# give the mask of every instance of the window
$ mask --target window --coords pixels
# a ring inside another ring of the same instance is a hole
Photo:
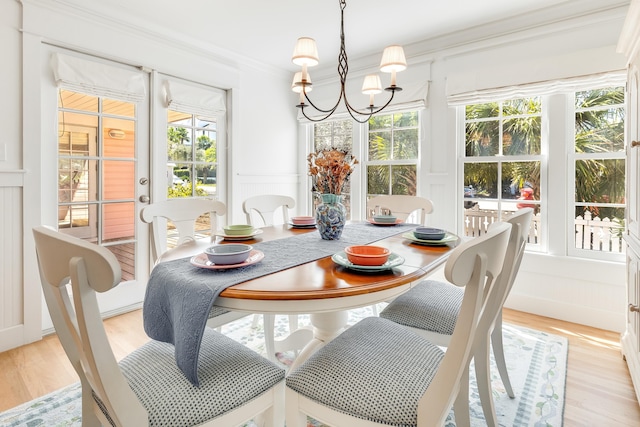
[[[320,151],[334,148],[351,154],[353,150],[353,121],[349,120],[341,120],[339,121],[332,121],[315,123],[313,126],[314,139],[313,140],[313,151]],[[351,179],[344,185],[343,192],[343,197],[342,202],[347,210],[347,221],[351,216]],[[320,201],[314,197],[313,207],[315,212],[315,207]]]
[[[533,97],[480,104],[466,105],[465,110],[465,148],[463,161],[464,201],[464,236],[476,236],[483,233],[488,225],[494,221],[507,218],[510,214],[522,207],[531,207],[539,214],[542,197],[541,180],[541,119],[542,105],[539,97]],[[530,243],[537,243],[540,236],[538,232],[540,215],[536,215]]]
[[[574,249],[608,252],[622,252],[624,246],[621,238],[624,228],[625,204],[625,159],[624,126],[625,111],[623,87],[593,89],[576,92],[574,97],[575,113],[575,130],[572,166],[574,170],[575,182],[574,194],[575,242]]]
[[[583,80],[572,86],[544,95],[466,105],[459,113],[464,114],[465,136],[463,153],[460,159],[462,183],[459,196],[463,202],[463,226],[465,235],[474,236],[483,233],[488,225],[515,210],[527,206],[534,208],[535,212],[529,235],[529,248],[559,254],[610,260],[619,260],[624,249],[622,234],[624,227],[625,154],[624,125],[625,114],[624,91],[619,77],[613,76],[607,83]]]
[[[168,184],[168,197],[182,197],[215,196],[217,185],[217,136],[215,119],[205,119],[196,115],[169,110],[168,115],[167,144],[168,169],[172,170]]]
[[[382,195],[417,195],[418,177],[417,166],[419,155],[419,115],[417,110],[386,115],[374,116],[368,122],[368,139],[366,160],[363,165],[366,169],[366,179],[367,197]]]

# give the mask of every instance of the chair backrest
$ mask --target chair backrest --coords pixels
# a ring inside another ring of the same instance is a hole
[[[246,199],[243,203],[243,211],[246,216],[247,223],[256,227],[269,226],[278,223],[289,223],[289,215],[288,210],[295,208],[295,201],[292,197],[283,195],[258,195]],[[282,222],[276,220],[276,213],[281,212]]]
[[[124,414],[135,425],[148,425],[147,413],[121,372],[108,341],[97,302],[96,292],[105,292],[117,286],[121,280],[120,266],[114,254],[105,248],[45,227],[34,227],[33,232],[43,292],[58,337],[71,363],[78,374],[83,386],[83,405],[87,402],[93,402],[94,411],[98,417],[104,419],[98,405],[103,405],[112,417],[115,425],[122,425],[121,420],[117,419],[117,414]],[[99,399],[99,403],[94,399],[85,399],[85,393],[91,392]],[[73,292],[70,297],[68,286],[69,281]],[[85,386],[91,387],[88,391]]]
[[[454,249],[449,257],[445,266],[445,276],[450,283],[465,288],[459,316],[447,350],[436,374],[426,392],[420,399],[418,407],[418,425],[443,425],[456,396],[461,380],[466,380],[466,376],[476,333],[483,333],[478,331],[481,315],[485,307],[485,293],[498,281],[503,265],[512,226],[504,221],[493,224],[485,235],[465,242]]]
[[[512,231],[501,275],[500,280],[504,282],[503,288],[497,291],[503,294],[501,300],[497,302],[499,306],[493,308],[495,315],[494,319],[489,321],[493,322],[498,315],[512,288],[524,254],[530,229],[530,224],[535,210],[531,208],[521,208],[505,221],[512,225]]]
[[[208,214],[210,223],[210,242],[214,239],[218,226],[218,216],[226,215],[226,205],[220,201],[209,199],[181,198],[152,203],[144,207],[139,215],[144,223],[151,223],[151,249],[154,262],[167,250],[167,245],[165,233],[167,219],[173,223],[178,233],[177,245],[190,241],[196,240],[195,232],[196,220],[204,214]]]
[[[373,197],[367,201],[367,215],[371,216],[369,213],[379,208],[386,208],[390,210],[393,215],[405,222],[410,215],[419,210],[418,214],[419,224],[424,225],[426,220],[426,215],[433,211],[433,203],[428,199],[416,196],[402,195],[384,195]]]

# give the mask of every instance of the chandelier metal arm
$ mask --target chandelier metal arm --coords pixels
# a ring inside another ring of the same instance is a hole
[[[388,106],[394,98],[396,92],[403,89],[396,86],[393,78],[392,85],[384,90],[391,91],[391,96],[383,106],[379,107],[369,106],[367,111],[361,111],[351,106],[347,97],[346,84],[348,73],[348,59],[345,46],[344,23],[344,10],[346,7],[346,0],[339,0],[341,10],[340,43],[340,49],[338,57],[338,64],[337,69],[340,80],[340,93],[335,105],[328,109],[323,109],[318,107],[312,102],[307,93],[307,87],[311,87],[311,82],[306,80],[304,76],[302,81],[296,84],[302,86],[301,90],[304,97],[309,104],[307,105],[302,101],[297,105],[301,110],[303,116],[308,120],[313,122],[317,122],[325,120],[335,113],[340,103],[341,99],[344,99],[345,106],[347,111],[352,118],[359,123],[365,123],[374,115],[380,112]],[[326,115],[320,118],[313,118],[308,116],[304,108],[309,105],[317,111]],[[359,119],[356,115],[365,117]]]

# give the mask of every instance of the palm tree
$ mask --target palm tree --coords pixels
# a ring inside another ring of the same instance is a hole
[[[369,121],[369,142],[368,159],[375,161],[400,160],[404,159],[411,160],[417,159],[419,143],[418,139],[418,113],[414,112],[400,113],[372,117]],[[404,194],[413,195],[417,194],[417,173],[415,165],[369,165],[367,172],[368,194],[396,194]]]
[[[580,110],[576,114],[575,147],[576,153],[598,153],[615,152],[624,150],[624,123],[625,109],[619,106],[624,103],[624,91],[622,87],[616,87],[580,92],[576,96],[576,108]],[[624,159],[584,159],[576,162],[576,202],[612,203],[624,203],[625,166]],[[622,219],[623,215],[621,210],[617,208],[607,208],[589,207],[593,214],[601,217],[605,217]]]

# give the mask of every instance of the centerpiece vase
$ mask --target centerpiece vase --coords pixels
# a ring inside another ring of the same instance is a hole
[[[317,227],[323,240],[336,240],[340,239],[346,220],[346,208],[341,202],[342,196],[335,194],[321,194],[322,201],[316,208],[316,219]]]

